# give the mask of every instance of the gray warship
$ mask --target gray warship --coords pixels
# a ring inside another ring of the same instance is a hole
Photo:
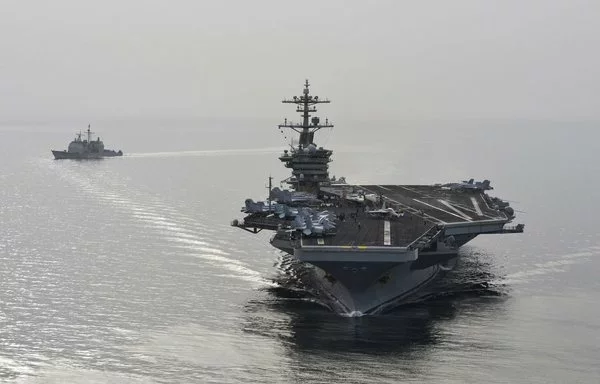
[[[315,115],[316,105],[331,102],[310,94],[307,79],[302,95],[282,102],[288,104],[295,104],[303,122],[296,124],[285,120],[278,129],[291,129],[300,135],[297,145],[283,151],[279,159],[293,174],[282,182],[287,188],[272,187],[272,178],[269,177],[269,196],[263,201],[246,200],[241,210],[245,215],[244,219],[231,221],[233,226],[255,233],[265,230],[275,231],[270,240],[271,245],[290,255],[306,267],[308,275],[303,278],[315,290],[326,296],[329,308],[343,315],[356,316],[380,313],[418,296],[418,292],[441,274],[452,269],[457,261],[459,248],[480,234],[502,234],[523,232],[524,224],[509,226],[515,217],[515,212],[506,201],[487,195],[492,188],[488,179],[478,183],[473,179],[456,183],[428,185],[357,185],[348,183],[344,178],[329,177],[328,169],[333,151],[319,146],[315,143],[315,133],[321,129],[334,127],[326,118],[324,124]]]
[[[92,140],[93,131],[91,133],[91,128],[88,124],[87,134],[87,138],[82,139],[82,132],[77,133],[75,139],[69,143],[68,150],[51,150],[56,160],[63,159],[97,159],[105,157],[109,157],[122,156],[123,154],[121,150],[117,151],[104,148],[104,144],[98,136],[96,140]]]

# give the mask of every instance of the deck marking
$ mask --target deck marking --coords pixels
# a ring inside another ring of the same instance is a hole
[[[450,204],[449,202],[445,200],[439,199],[438,201],[454,211],[455,212],[467,220],[472,221],[472,218],[466,214]]]
[[[375,186],[385,190],[392,191],[388,188],[384,187],[380,185],[377,185]]]
[[[503,212],[500,212],[496,209],[491,208],[487,202],[487,201],[483,193],[481,195],[482,199],[486,205],[486,207],[490,210],[494,211],[494,212],[502,215],[503,216],[508,220],[508,216]]]
[[[396,204],[404,209],[414,215],[420,216],[442,224],[448,224],[444,220],[428,214],[421,211],[423,213],[418,213],[419,210],[411,205],[405,204],[386,196],[383,198]],[[376,192],[364,186],[360,187],[372,193]]]
[[[488,204],[483,193],[479,195],[481,196],[481,197],[487,208],[487,209],[492,210],[492,209]]]
[[[483,214],[479,205],[475,197],[471,197],[471,200],[474,206],[476,211],[479,216],[483,216]]]
[[[474,208],[470,208],[465,206],[461,204],[453,203],[454,206],[470,214],[477,214],[477,213]],[[482,217],[486,217],[491,219],[495,219],[499,217],[492,216],[485,214],[482,213]]]
[[[391,245],[391,236],[390,225],[390,221],[386,220],[385,222],[384,220],[384,245]]]
[[[434,198],[431,195],[423,191],[415,190],[417,189],[410,188],[406,186],[401,186],[401,185],[397,186],[414,193],[422,197],[429,198]]]
[[[419,192],[419,191],[412,188],[410,188],[406,186],[399,185],[396,187],[399,187],[409,191],[415,193],[419,195],[423,195],[423,194]]]
[[[438,210],[448,214],[456,217],[459,218],[464,221],[466,219],[462,216],[460,216],[454,213],[447,211],[443,209],[427,203],[416,199],[412,199],[415,201],[422,204]]]
[[[414,215],[419,216],[430,219],[430,220],[434,220],[442,224],[446,224],[446,222],[436,217],[421,211],[420,214],[418,209],[410,205],[404,204],[392,199],[388,197],[386,197],[386,199],[400,206],[407,211]],[[415,200],[417,199],[412,199]]]

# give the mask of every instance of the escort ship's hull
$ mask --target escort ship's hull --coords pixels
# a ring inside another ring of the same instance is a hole
[[[65,150],[62,151],[52,150],[52,152],[56,160],[65,159],[99,159],[105,157],[111,157],[122,156],[122,151],[116,152],[112,150],[106,150],[102,153],[87,153],[69,152]]]

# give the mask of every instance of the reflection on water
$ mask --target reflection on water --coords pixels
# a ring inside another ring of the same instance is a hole
[[[437,325],[453,319],[466,308],[473,308],[486,313],[501,311],[508,296],[508,287],[497,283],[503,279],[496,274],[490,256],[468,247],[461,253],[461,260],[454,269],[426,289],[420,299],[396,308],[381,315],[353,318],[341,317],[320,304],[318,298],[301,284],[300,279],[294,280],[292,271],[298,271],[301,267],[289,268],[290,263],[286,261],[278,279],[279,287],[266,288],[269,293],[268,299],[251,301],[245,306],[246,315],[243,330],[248,333],[260,335],[278,340],[294,351],[329,354],[338,352],[381,355],[386,354],[406,354],[409,359],[410,354],[444,341]]]
[[[15,383],[195,383],[297,383],[498,382],[597,382],[600,350],[593,335],[597,334],[600,248],[592,208],[596,206],[595,179],[587,176],[598,173],[596,131],[561,129],[529,129],[526,124],[512,129],[448,129],[445,125],[402,129],[402,141],[392,140],[374,148],[375,157],[341,149],[354,143],[336,139],[335,174],[370,183],[425,183],[461,180],[465,177],[492,177],[499,196],[521,201],[515,208],[527,210],[527,233],[516,236],[480,236],[463,249],[457,267],[422,292],[422,298],[382,315],[358,318],[339,317],[320,304],[318,295],[301,284],[302,269],[282,257],[272,269],[278,253],[269,245],[267,232],[251,236],[228,226],[245,198],[264,196],[263,181],[271,171],[278,181],[289,175],[268,149],[272,142],[248,135],[231,144],[233,129],[222,136],[230,148],[251,148],[247,151],[215,151],[222,146],[206,141],[202,131],[188,135],[183,146],[143,127],[148,134],[121,146],[138,155],[95,162],[51,161],[48,142],[64,143],[64,134],[34,135],[0,132],[4,161],[0,163],[0,381]],[[496,148],[512,135],[511,157]],[[469,142],[469,150],[455,151]],[[563,146],[567,139],[576,150]]]

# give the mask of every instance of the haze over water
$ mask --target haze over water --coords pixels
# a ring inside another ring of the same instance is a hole
[[[600,243],[593,223],[596,210],[592,191],[598,188],[598,163],[591,160],[598,147],[595,128],[511,121],[491,127],[437,123],[381,127],[381,135],[401,128],[403,139],[396,143],[368,143],[346,134],[342,125],[330,134],[329,147],[335,150],[331,173],[356,181],[374,183],[430,183],[489,177],[496,188],[491,194],[511,200],[527,230],[523,235],[482,235],[462,249],[460,266],[434,286],[428,299],[378,317],[340,318],[318,304],[287,274],[289,261],[268,244],[269,233],[254,235],[229,227],[230,219],[242,217],[239,208],[246,197],[264,198],[267,175],[283,180],[287,173],[276,158],[284,146],[274,127],[256,127],[253,140],[226,150],[203,140],[203,123],[178,126],[129,125],[128,130],[145,133],[136,138],[124,135],[125,129],[106,127],[102,136],[108,147],[124,149],[126,156],[98,161],[52,161],[49,146],[62,148],[72,134],[61,127],[41,133],[6,130],[1,131],[1,210],[0,378],[8,383],[211,382],[395,382],[399,380],[463,382],[593,382],[597,376],[599,313],[597,304]],[[233,135],[244,136],[244,129],[233,127],[213,141],[226,144]],[[510,137],[514,143],[508,152],[489,150]]]
[[[306,1],[300,6],[272,0],[204,2],[112,1],[90,4],[73,0],[8,2],[0,13],[1,82],[0,104],[0,383],[394,383],[399,382],[598,383],[600,352],[600,239],[597,233],[600,135],[598,24],[599,5],[589,1],[413,2]],[[317,113],[337,125],[332,131],[319,131],[316,142],[334,151],[331,174],[355,183],[392,184],[428,184],[490,178],[495,189],[489,194],[510,200],[517,213],[516,223],[526,223],[525,234],[480,236],[461,249],[459,266],[426,291],[422,300],[376,317],[346,318],[331,313],[296,280],[292,261],[268,244],[270,233],[254,235],[229,227],[246,198],[264,199],[268,175],[279,181],[290,175],[277,158],[292,138],[275,127],[285,118],[299,120],[291,108],[278,101],[300,94],[305,77],[310,79],[312,93],[333,100]],[[96,161],[53,161],[50,149],[65,149],[75,133],[90,124],[110,149],[122,149],[126,156]]]

